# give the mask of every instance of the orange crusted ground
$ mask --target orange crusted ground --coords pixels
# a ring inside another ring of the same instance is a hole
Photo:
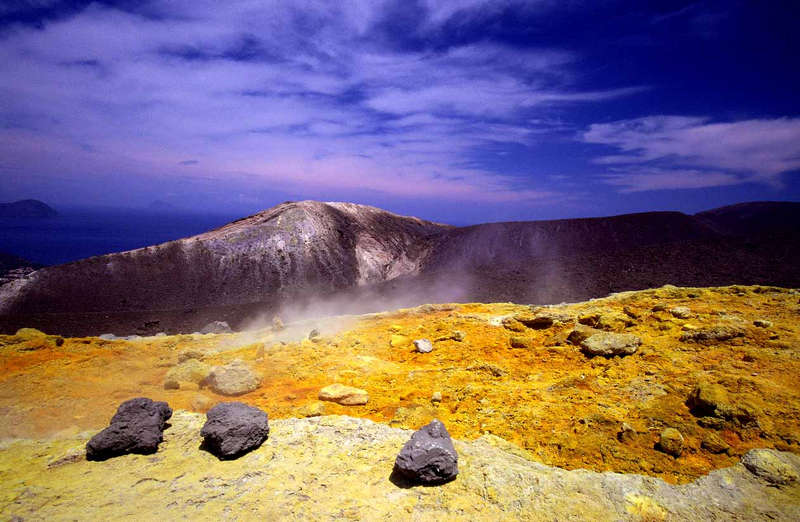
[[[104,427],[120,402],[138,395],[167,401],[173,408],[204,411],[218,401],[237,400],[262,407],[273,419],[322,413],[365,417],[397,427],[417,428],[437,416],[456,438],[471,439],[488,432],[520,445],[532,459],[570,469],[582,468],[651,474],[673,482],[687,482],[714,469],[732,465],[751,447],[772,447],[800,454],[800,292],[759,286],[694,289],[665,288],[620,294],[605,299],[556,307],[539,308],[510,304],[429,305],[390,313],[293,325],[282,331],[265,330],[227,335],[182,335],[123,341],[45,337],[29,332],[0,338],[0,438],[46,436],[65,431],[94,431]],[[166,375],[184,351],[195,350],[209,366],[240,358],[264,376],[260,388],[232,400],[193,383],[181,382],[177,391],[163,388]],[[623,357],[588,357],[566,339],[579,321],[605,330],[637,334],[644,342],[635,354]],[[726,422],[710,427],[690,412],[686,399],[700,382],[724,387],[733,406],[744,408],[756,417],[755,423]],[[370,398],[365,406],[347,406],[318,401],[319,389],[335,382],[367,390]],[[737,329],[743,335],[732,339],[695,342],[681,340],[681,335],[717,325]],[[659,433],[666,427],[678,428],[685,440],[684,452],[677,458],[658,450]],[[539,329],[526,327],[512,317],[528,318],[543,312],[560,314],[565,322]],[[415,353],[412,340],[429,338],[435,347],[431,353]],[[322,329],[321,338],[296,340],[314,327]],[[722,442],[728,449],[709,451],[709,438]],[[633,429],[622,436],[623,423]],[[437,391],[442,401],[431,399]]]

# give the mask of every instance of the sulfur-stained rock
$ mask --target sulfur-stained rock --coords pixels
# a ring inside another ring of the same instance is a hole
[[[617,439],[621,442],[626,443],[631,442],[635,438],[636,434],[635,429],[628,424],[623,422],[617,434]]]
[[[681,433],[676,428],[667,428],[661,432],[658,445],[660,450],[677,458],[682,454],[685,442]]]
[[[429,485],[438,485],[452,480],[458,475],[458,457],[449,434],[443,424],[439,420],[434,420],[413,434],[411,438],[402,448],[395,461],[395,470],[404,477],[414,483]]]
[[[578,322],[583,325],[606,331],[621,331],[630,326],[635,324],[634,320],[629,316],[621,312],[614,310],[597,310],[585,312],[578,317]]]
[[[166,382],[172,380],[180,382],[190,382],[198,384],[204,381],[209,375],[211,371],[211,367],[195,358],[188,358],[168,371],[165,377]]]
[[[301,417],[317,417],[325,414],[325,402],[314,402],[305,405],[301,407],[298,411],[298,415]]]
[[[534,345],[533,340],[529,338],[521,336],[511,336],[509,341],[511,348],[528,349],[532,349]]]
[[[730,448],[730,445],[726,443],[723,439],[713,432],[709,432],[702,438],[701,447],[714,454],[726,453]]]
[[[390,338],[390,346],[394,348],[404,346],[408,344],[408,337],[398,334],[393,334]]]
[[[223,395],[234,396],[245,394],[255,390],[260,385],[261,379],[260,375],[251,370],[249,366],[243,361],[239,359],[236,359],[225,365],[212,368],[203,384],[209,386],[213,392]]]
[[[570,323],[573,319],[571,315],[551,310],[539,310],[530,315],[526,314],[519,314],[514,318],[528,328],[535,329],[546,329],[558,324]]]
[[[180,385],[179,381],[172,379],[166,379],[163,385],[165,390],[175,390],[180,389]]]
[[[797,468],[790,463],[783,453],[769,449],[756,449],[748,452],[742,459],[742,464],[752,473],[761,479],[771,484],[783,486],[795,483],[800,479],[800,474]]]
[[[362,405],[367,403],[369,399],[368,393],[361,389],[336,383],[323,388],[319,393],[319,400],[334,402],[344,405]]]
[[[631,334],[620,334],[608,332],[602,332],[591,335],[579,343],[583,352],[591,356],[602,356],[609,357],[617,355],[621,356],[630,355],[636,352],[642,341],[638,336]]]
[[[190,349],[191,350],[187,350],[181,351],[178,355],[178,362],[179,364],[192,359],[201,360],[204,358],[204,353],[198,350],[194,350]]]
[[[90,460],[103,460],[129,453],[147,454],[156,452],[163,438],[163,432],[167,420],[172,416],[172,411],[166,402],[154,401],[148,398],[135,398],[122,403],[112,418],[109,426],[90,439],[86,446],[86,457]]]
[[[594,334],[601,333],[601,330],[600,330],[582,325],[577,325],[569,334],[566,341],[573,345],[578,346],[587,338]]]
[[[687,331],[681,335],[680,340],[684,342],[694,342],[708,344],[727,341],[735,338],[744,336],[745,332],[742,328],[729,325],[718,325],[712,327],[702,328],[692,331]]]
[[[753,323],[755,327],[764,328],[769,328],[773,326],[773,324],[771,321],[763,319],[755,319]]]
[[[700,417],[700,424],[716,429],[721,429],[727,423],[742,427],[754,427],[758,425],[758,408],[744,401],[732,402],[729,398],[726,390],[721,385],[702,382],[695,386],[688,398],[686,403],[693,415]]]
[[[206,414],[207,420],[201,431],[201,435],[204,439],[203,447],[220,459],[234,459],[260,446],[269,435],[269,426],[267,413],[257,408],[249,406],[239,402],[223,402],[210,409]]]
[[[433,346],[430,340],[426,339],[418,339],[413,341],[416,351],[420,353],[429,353],[433,350]]]
[[[193,397],[190,404],[193,409],[200,412],[208,410],[212,405],[213,403],[211,399],[203,395],[199,394]]]
[[[504,328],[513,332],[525,332],[526,327],[514,317],[507,317],[502,320],[502,324]]]
[[[671,315],[676,318],[681,319],[689,319],[692,315],[691,310],[687,307],[682,306],[678,306],[671,309],[670,310]]]

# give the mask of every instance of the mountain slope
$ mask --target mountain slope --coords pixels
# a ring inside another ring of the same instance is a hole
[[[53,217],[58,215],[57,211],[41,201],[32,199],[27,199],[9,203],[0,203],[0,217],[7,218],[7,217],[18,218],[28,218]]]
[[[76,335],[112,330],[116,333],[154,333],[161,330],[193,330],[216,318],[241,328],[255,316],[326,300],[333,312],[364,312],[431,302],[503,301],[545,303],[582,300],[614,292],[671,284],[690,286],[741,284],[769,284],[800,287],[798,216],[800,205],[762,204],[689,216],[678,212],[656,212],[603,218],[485,224],[459,228],[427,222],[359,204],[306,202],[285,203],[204,234],[143,249],[91,258],[70,264],[42,269],[19,281],[0,286],[0,332],[24,326],[36,326]],[[764,228],[783,231],[778,234],[764,234]]]

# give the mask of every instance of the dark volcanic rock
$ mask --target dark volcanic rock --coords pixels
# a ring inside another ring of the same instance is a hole
[[[112,418],[109,426],[90,439],[86,446],[86,455],[88,460],[103,460],[128,453],[147,454],[155,453],[160,443],[163,439],[163,431],[166,426],[166,422],[172,415],[172,411],[166,402],[154,401],[147,398],[135,398],[122,403]]]
[[[269,435],[268,414],[259,409],[237,402],[226,402],[218,404],[207,412],[207,420],[200,433],[204,438],[203,447],[221,459],[232,459],[259,447]]]
[[[444,483],[454,479],[458,473],[457,461],[458,457],[449,434],[444,425],[439,420],[434,420],[414,433],[411,438],[404,446],[396,458],[395,470],[411,482],[427,485],[432,485]]]

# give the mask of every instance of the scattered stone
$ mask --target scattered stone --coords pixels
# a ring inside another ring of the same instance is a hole
[[[534,315],[522,315],[522,314],[515,316],[516,320],[525,326],[532,329],[544,329],[552,327],[555,324],[560,324],[572,321],[572,316],[568,314],[547,310],[538,312]]]
[[[583,325],[606,331],[620,331],[636,323],[627,315],[621,312],[614,310],[610,311],[590,311],[583,314],[578,317],[578,322]]]
[[[99,339],[106,340],[118,340],[119,338],[115,335],[111,333],[105,333],[98,336]]]
[[[723,439],[713,432],[709,432],[702,438],[701,447],[714,454],[726,453],[730,448],[730,445],[726,443]]]
[[[714,327],[704,328],[686,332],[681,335],[680,340],[684,342],[712,343],[721,342],[740,337],[744,337],[745,333],[743,329],[735,326],[719,325]]]
[[[192,398],[190,405],[191,405],[192,409],[199,411],[205,411],[209,409],[212,405],[212,400],[204,395],[197,395]]]
[[[651,309],[652,312],[662,312],[667,310],[667,309],[666,305],[662,304],[655,304]]]
[[[437,391],[432,394],[431,401],[433,403],[440,403],[442,400],[442,393],[438,391]]]
[[[260,375],[252,371],[248,365],[243,361],[238,358],[225,365],[212,368],[208,375],[204,380],[202,384],[207,385],[216,393],[223,395],[234,396],[245,394],[255,390],[260,385],[261,379]]]
[[[166,379],[164,383],[164,389],[169,390],[176,390],[180,388],[180,385],[178,381],[173,379]]]
[[[103,430],[90,439],[86,446],[86,456],[88,460],[103,460],[128,453],[147,454],[155,453],[163,439],[163,431],[166,425],[166,421],[172,416],[172,411],[166,402],[154,401],[148,398],[136,398],[124,402],[119,406],[108,427]]]
[[[420,353],[429,353],[433,350],[433,346],[430,340],[426,339],[418,339],[413,341],[416,351]]]
[[[123,337],[120,339],[127,341],[134,341],[142,339],[142,337],[138,335],[131,335]]]
[[[458,473],[458,457],[449,434],[443,424],[438,420],[434,420],[414,433],[411,438],[402,448],[395,461],[395,470],[408,480],[416,484],[433,485],[445,483],[455,479]]]
[[[758,319],[753,322],[754,326],[762,328],[769,328],[773,326],[773,324],[771,321],[763,319]]]
[[[192,349],[183,351],[178,354],[178,362],[181,363],[191,359],[201,360],[204,358],[204,354],[197,350],[190,350]]]
[[[224,402],[213,407],[206,414],[207,420],[201,431],[201,435],[204,439],[203,447],[222,460],[233,459],[257,448],[266,440],[269,434],[268,416],[266,412],[254,407],[238,402]]]
[[[623,422],[617,434],[617,439],[621,442],[625,443],[630,442],[635,438],[636,434],[635,429],[628,424]]]
[[[200,330],[200,334],[221,334],[232,333],[232,330],[226,321],[213,321],[205,326]]]
[[[727,422],[740,427],[758,427],[758,411],[756,407],[741,401],[735,404],[731,402],[725,389],[720,384],[700,383],[691,391],[686,403],[693,415],[700,417],[699,424],[714,429],[722,429]]]
[[[683,319],[689,319],[692,315],[691,310],[687,307],[680,306],[670,309],[670,313],[676,318]]]
[[[190,382],[199,384],[206,380],[210,374],[211,370],[210,366],[194,358],[190,358],[185,360],[168,371],[165,378],[167,380],[172,380],[184,382]]]
[[[325,415],[325,402],[314,402],[305,405],[298,409],[298,413],[300,417],[316,417],[320,416]]]
[[[323,388],[319,393],[318,399],[325,401],[335,402],[342,405],[362,405],[367,403],[369,399],[368,393],[364,390],[336,383]]]
[[[533,349],[533,340],[529,338],[520,336],[511,336],[510,341],[510,345],[512,348],[529,349]]]
[[[609,357],[617,355],[621,356],[630,355],[636,352],[642,341],[638,336],[631,334],[620,334],[608,332],[600,332],[592,335],[584,339],[580,344],[583,352],[591,356],[602,356]]]
[[[567,342],[568,342],[576,346],[580,345],[583,341],[592,335],[599,333],[602,331],[592,328],[581,325],[577,325],[576,328],[571,331],[567,338]]]
[[[450,340],[461,342],[465,339],[466,335],[463,331],[459,330],[454,330],[452,333],[436,338],[435,341],[438,342]]]
[[[390,346],[394,348],[404,346],[408,344],[408,339],[405,335],[393,334],[390,338]]]
[[[526,327],[514,317],[507,317],[502,320],[502,324],[504,328],[513,332],[521,332],[525,331]]]
[[[684,448],[684,438],[678,430],[674,428],[667,428],[661,432],[658,445],[660,450],[677,458],[680,456]]]
[[[315,328],[310,331],[307,337],[311,341],[315,342],[319,339],[320,335],[320,331],[319,330]]]
[[[770,449],[754,449],[745,454],[742,459],[742,463],[748,470],[759,478],[771,484],[779,486],[788,485],[800,480],[800,476],[797,469],[788,462],[786,456],[780,452]]]

